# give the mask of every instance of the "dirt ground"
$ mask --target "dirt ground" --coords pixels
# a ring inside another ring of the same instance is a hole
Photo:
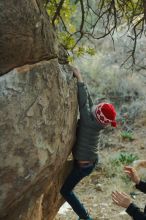
[[[116,130],[113,134],[109,133],[108,142],[113,143],[109,146],[99,150],[100,164],[98,168],[88,177],[84,178],[77,186],[75,189],[76,194],[77,194],[82,202],[88,210],[90,214],[94,220],[129,220],[132,218],[127,215],[124,209],[113,204],[111,197],[111,193],[116,189],[122,191],[124,191],[130,194],[134,192],[133,200],[139,207],[143,209],[146,203],[146,195],[142,193],[135,189],[134,184],[129,181],[125,181],[120,177],[121,173],[116,173],[115,175],[111,174],[115,168],[112,167],[109,162],[109,158],[114,156],[121,152],[125,152],[136,155],[141,159],[146,159],[146,118],[134,125],[134,129],[133,133],[134,137],[133,141],[122,140],[120,133],[120,130]],[[56,220],[77,220],[78,218],[71,208],[66,209],[67,202],[60,210],[55,219]],[[123,172],[123,176],[125,175]]]

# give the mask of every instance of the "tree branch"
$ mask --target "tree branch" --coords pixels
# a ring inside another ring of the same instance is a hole
[[[52,20],[52,24],[54,28],[55,26],[55,21],[60,14],[60,12],[62,8],[63,4],[65,0],[61,0],[57,8],[56,7],[56,12]]]

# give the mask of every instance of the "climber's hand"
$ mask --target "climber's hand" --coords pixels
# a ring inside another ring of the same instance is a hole
[[[73,74],[76,78],[77,78],[78,82],[83,82],[83,80],[79,69],[75,67],[72,66]]]

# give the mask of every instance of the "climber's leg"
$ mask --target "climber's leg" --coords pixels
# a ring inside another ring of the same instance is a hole
[[[60,191],[60,192],[65,199],[71,206],[76,214],[82,219],[86,219],[90,217],[89,216],[86,210],[82,204],[81,204],[79,200],[76,196],[75,193],[72,192],[73,189],[80,181],[82,179],[86,176],[88,176],[92,171],[94,167],[94,164],[91,164],[86,167],[80,167],[79,164],[75,163],[74,162],[74,166],[71,172],[67,178],[65,182]]]

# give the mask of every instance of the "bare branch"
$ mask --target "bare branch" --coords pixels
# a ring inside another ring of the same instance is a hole
[[[143,0],[144,13],[144,17],[145,23],[146,25],[146,0]]]
[[[135,55],[137,47],[137,41],[144,33],[146,36],[146,0],[139,0],[135,1],[131,0],[100,0],[96,1],[84,0],[75,0],[73,1],[79,11],[80,6],[81,15],[81,19],[80,23],[74,23],[77,29],[74,33],[70,33],[67,25],[60,13],[63,5],[66,0],[61,0],[57,4],[55,0],[48,0],[48,5],[50,1],[50,3],[55,4],[56,9],[55,14],[52,19],[52,23],[55,28],[55,22],[58,17],[60,20],[59,28],[67,33],[68,39],[73,36],[76,41],[71,50],[74,51],[74,48],[80,43],[83,38],[87,38],[90,42],[92,39],[92,41],[104,38],[109,35],[112,40],[114,46],[114,40],[113,35],[117,29],[118,25],[123,24],[123,21],[127,23],[127,28],[126,32],[129,33],[131,30],[132,32],[128,37],[133,41],[133,46],[129,52],[128,50],[128,56],[122,65],[126,63],[130,60],[132,62],[132,66],[136,64]],[[103,27],[101,31],[97,28],[98,24]],[[71,22],[74,22],[74,16],[71,20]]]
[[[83,29],[84,25],[85,15],[84,7],[83,0],[80,0],[81,10],[82,14],[81,25],[80,23],[80,28],[79,33],[80,31],[80,36],[73,47],[72,46],[72,50],[75,48],[78,43],[82,38],[84,34]]]
[[[52,20],[52,24],[54,28],[55,26],[55,21],[60,14],[60,12],[62,8],[63,4],[65,0],[61,0],[57,8],[56,7],[56,12]]]
[[[84,23],[84,18],[85,14],[83,0],[80,0],[81,10],[82,14],[82,18],[80,27],[80,31],[82,34]]]

